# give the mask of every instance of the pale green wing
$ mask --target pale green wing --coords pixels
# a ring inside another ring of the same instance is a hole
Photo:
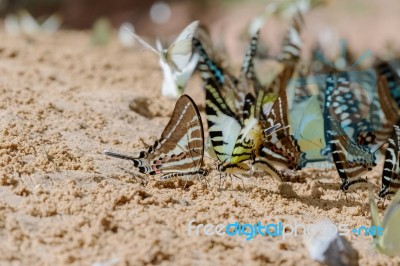
[[[379,237],[377,243],[378,247],[377,247],[380,252],[387,255],[392,256],[400,256],[400,190],[395,196],[385,212],[382,225],[383,229],[383,236]]]
[[[320,104],[316,95],[312,96],[306,101],[297,105],[291,110],[290,114],[292,129],[295,137],[298,141],[298,143],[302,151],[306,153],[306,158],[309,160],[318,160],[325,159],[319,151],[325,147],[324,129],[323,112],[321,108]]]

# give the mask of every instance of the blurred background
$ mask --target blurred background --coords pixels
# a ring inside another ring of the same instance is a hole
[[[190,1],[176,0],[166,0],[160,1],[146,0],[5,0],[0,0],[0,14],[4,17],[11,13],[15,13],[23,9],[28,11],[34,17],[40,21],[55,13],[62,17],[62,29],[76,29],[81,30],[90,29],[98,18],[107,17],[113,27],[117,28],[124,22],[131,22],[138,34],[152,37],[157,36],[164,40],[168,37],[175,36],[190,22],[197,19],[209,27],[214,40],[223,42],[229,52],[242,54],[244,45],[238,45],[238,39],[245,40],[244,35],[250,22],[255,16],[260,15],[269,1],[255,0],[246,1],[232,0],[194,0]],[[338,38],[347,38],[350,47],[361,52],[369,48],[377,54],[385,49],[397,49],[400,38],[398,31],[400,24],[400,0],[309,0],[317,6],[306,15],[306,30],[303,36],[306,47],[312,45],[316,39],[323,38],[326,43],[337,43]],[[266,40],[272,52],[278,49],[287,25],[284,16],[269,19],[263,30],[262,38]],[[278,2],[297,2],[295,1],[283,0]]]

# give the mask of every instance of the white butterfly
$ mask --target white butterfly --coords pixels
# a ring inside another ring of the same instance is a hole
[[[198,21],[194,21],[185,28],[174,42],[166,49],[162,48],[159,42],[156,49],[149,44],[131,30],[128,28],[124,28],[128,31],[146,48],[154,52],[175,71],[182,71],[185,66],[187,66],[192,56],[192,39],[197,28],[199,23]]]
[[[43,23],[39,23],[27,10],[20,10],[17,15],[11,14],[7,15],[4,21],[4,25],[6,33],[10,35],[16,35],[23,34],[29,36],[33,36],[39,33],[54,33],[60,28],[62,21],[58,14],[54,14],[47,18]]]
[[[162,87],[162,95],[173,98],[177,98],[182,94],[187,83],[192,74],[196,67],[199,59],[199,55],[195,52],[187,65],[180,72],[172,70],[170,66],[160,57],[159,63],[163,71],[163,75],[164,77]]]
[[[173,98],[177,98],[182,94],[184,89],[196,66],[200,55],[192,53],[192,39],[199,23],[198,21],[194,21],[186,27],[174,42],[166,50],[162,47],[161,42],[157,40],[155,48],[150,45],[137,35],[133,31],[127,27],[123,27],[127,33],[128,32],[146,48],[158,54],[160,58],[159,61],[160,66],[163,72],[164,77],[162,87],[162,95]]]
[[[370,191],[369,191],[372,225],[377,228],[377,233],[381,232],[382,235],[378,234],[374,237],[374,245],[377,251],[383,254],[390,256],[400,256],[400,195],[400,190],[396,193],[390,204],[387,208],[384,215],[383,222],[380,221],[379,216],[377,205],[374,198],[370,187]]]

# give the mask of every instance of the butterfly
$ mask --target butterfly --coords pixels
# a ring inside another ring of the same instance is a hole
[[[32,37],[40,33],[53,33],[57,31],[60,27],[62,23],[62,19],[58,14],[54,14],[50,16],[40,24],[34,17],[33,19],[32,15],[26,10],[20,10],[17,15],[11,14],[7,15],[4,20],[5,31],[11,35],[16,35],[23,34],[29,37]]]
[[[400,233],[399,229],[400,213],[400,191],[398,191],[387,208],[384,214],[383,221],[380,220],[379,215],[378,208],[370,189],[369,197],[371,216],[372,225],[376,227],[378,232],[374,237],[373,242],[375,249],[379,252],[388,256],[399,256],[400,252]]]
[[[278,61],[282,62],[283,69],[268,87],[266,92],[273,92],[278,93],[279,89],[283,88],[281,81],[284,79],[285,83],[289,83],[289,81],[293,76],[297,65],[300,60],[300,56],[303,43],[300,37],[301,32],[304,26],[304,19],[301,12],[297,12],[295,16],[293,17],[291,26],[289,28],[284,38],[281,51],[278,57]]]
[[[118,158],[132,161],[134,166],[138,168],[140,173],[149,174],[149,175],[162,174],[160,180],[165,180],[176,177],[188,179],[194,176],[204,176],[208,175],[208,171],[202,167],[203,163],[204,147],[204,136],[203,127],[198,109],[193,100],[187,95],[182,95],[178,100],[175,106],[171,119],[163,131],[160,138],[151,146],[145,151],[140,152],[139,157],[133,157],[106,150],[104,152],[106,155]]]
[[[194,21],[187,26],[180,34],[174,42],[167,48],[163,48],[158,41],[157,48],[155,48],[149,44],[143,39],[132,31],[128,30],[136,39],[139,42],[146,48],[155,53],[165,62],[170,66],[173,71],[182,71],[184,67],[188,64],[192,55],[192,39],[194,35],[199,23],[198,21]]]
[[[307,162],[305,155],[301,150],[296,140],[289,130],[286,85],[285,81],[281,81],[283,88],[280,88],[278,98],[272,103],[267,103],[263,105],[260,119],[263,131],[263,135],[262,144],[258,149],[256,156],[253,163],[256,168],[266,171],[279,180],[283,180],[283,176],[280,170],[282,169],[299,170],[303,168]],[[274,128],[273,132],[270,131]]]
[[[373,143],[376,137],[372,132],[372,127],[369,121],[365,118],[368,114],[369,104],[368,99],[361,97],[368,97],[365,95],[357,97],[356,94],[357,90],[353,87],[351,87],[351,83],[349,82],[347,74],[339,76],[337,85],[332,93],[331,98],[332,102],[331,107],[333,111],[332,115],[336,120],[340,121],[342,127],[351,138],[357,141],[358,144],[365,145]]]
[[[207,81],[205,85],[206,95],[206,109],[208,128],[210,140],[213,150],[219,162],[218,169],[222,172],[232,173],[241,172],[246,172],[250,169],[248,165],[240,162],[233,164],[231,163],[232,155],[237,140],[240,134],[243,125],[235,114],[229,107],[222,96],[219,89],[218,84],[215,80],[210,78]]]
[[[178,98],[183,92],[189,79],[196,67],[199,58],[197,55],[193,56],[192,49],[192,39],[196,31],[199,24],[199,21],[194,21],[185,28],[171,45],[166,49],[162,48],[161,42],[157,40],[155,48],[146,42],[131,30],[125,27],[125,31],[129,32],[142,45],[159,56],[159,63],[162,70],[164,79],[162,86],[162,95],[173,98]]]
[[[252,36],[242,64],[239,78],[237,78],[226,69],[225,69],[215,60],[209,56],[201,41],[195,38],[193,39],[193,43],[200,57],[199,62],[199,66],[200,74],[204,83],[205,83],[210,79],[214,79],[218,84],[221,95],[225,98],[225,102],[234,113],[241,119],[246,95],[249,93],[255,96],[262,87],[255,73],[253,61],[256,53],[260,30],[260,29]]]
[[[389,194],[394,194],[400,187],[400,171],[399,167],[400,151],[400,128],[398,125],[394,125],[394,136],[388,139],[389,144],[386,150],[385,159],[383,167],[382,178],[382,184],[381,189],[379,193],[379,197],[383,198]]]
[[[331,121],[335,120],[340,123],[341,127],[351,140],[361,145],[366,145],[374,143],[376,137],[372,130],[370,122],[363,117],[362,107],[361,106],[366,104],[365,102],[361,103],[355,95],[355,90],[351,88],[348,73],[344,72],[338,75],[336,83],[332,73],[326,77],[326,82],[324,100],[324,114],[325,143],[329,144],[331,135],[329,133]],[[325,156],[330,153],[330,147],[329,145],[320,152]]]
[[[331,147],[332,157],[337,171],[342,181],[340,188],[344,191],[349,191],[367,184],[367,180],[360,176],[372,170],[372,168],[376,166],[376,158],[375,154],[377,150],[373,150],[363,145],[359,145],[349,138],[338,121],[335,121],[332,116],[332,110],[331,108],[330,113],[326,119],[330,119],[330,125],[328,129],[330,149]]]

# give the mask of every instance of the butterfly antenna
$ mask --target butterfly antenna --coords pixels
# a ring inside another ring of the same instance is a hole
[[[383,143],[374,145],[370,150],[372,154],[376,153],[382,146],[386,144],[384,141]]]
[[[222,178],[222,174],[220,171],[219,175],[220,173],[219,184],[219,190],[221,190],[221,182]]]
[[[104,150],[103,153],[104,154],[108,156],[109,156],[121,159],[133,161],[135,162],[138,158],[133,157],[129,156],[114,152],[108,150]]]
[[[367,59],[367,58],[372,56],[372,51],[369,49],[363,53],[350,67],[351,68],[355,67],[355,66],[360,64]]]

